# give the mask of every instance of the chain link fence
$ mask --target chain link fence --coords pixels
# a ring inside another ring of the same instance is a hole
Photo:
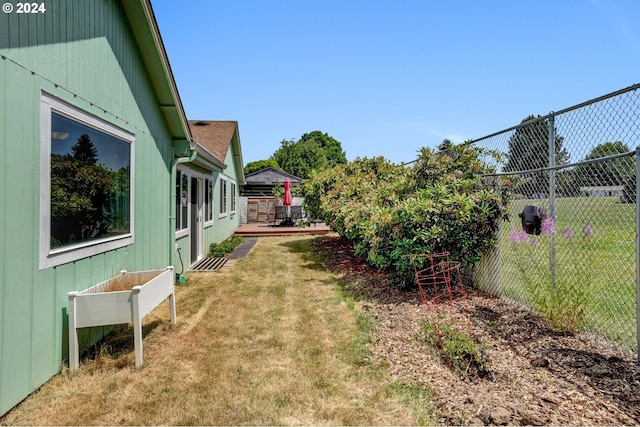
[[[475,272],[475,283],[478,288],[499,296],[519,302],[539,312],[559,329],[569,330],[575,328],[596,333],[637,352],[639,330],[636,307],[638,246],[637,241],[637,163],[636,148],[640,143],[640,84],[622,90],[546,116],[528,117],[520,124],[509,129],[475,140],[476,145],[494,150],[502,154],[502,161],[495,163],[497,174],[484,177],[496,183],[510,181],[514,193],[507,220],[502,224],[498,246],[482,260]]]

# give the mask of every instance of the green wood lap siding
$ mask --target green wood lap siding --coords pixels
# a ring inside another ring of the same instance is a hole
[[[208,251],[210,243],[219,243],[232,236],[239,226],[239,220],[240,216],[239,207],[239,186],[237,178],[237,173],[233,159],[233,145],[231,143],[224,161],[227,166],[223,173],[213,173],[214,185],[214,226],[205,228],[204,238],[205,244],[205,256]],[[225,178],[227,181],[227,216],[219,217],[220,184],[220,178]],[[236,183],[236,210],[233,214],[231,211],[231,183]],[[237,138],[237,131],[234,137]]]
[[[122,269],[137,270],[166,267],[171,257],[169,225],[169,166],[173,157],[172,142],[127,19],[118,1],[48,0],[46,14],[0,14],[0,168],[0,321],[0,414],[4,413],[56,373],[67,355],[66,324],[67,292],[86,288],[111,276]],[[45,270],[39,270],[40,124],[40,95],[42,90],[135,135],[135,194],[134,243],[126,247]]]
[[[7,64],[5,60],[0,60],[0,143],[0,175],[0,217],[7,218],[8,209],[7,206],[8,183],[5,177],[5,172],[8,167],[8,158],[9,150],[7,142],[7,107],[6,86]],[[6,323],[4,306],[6,299],[6,293],[4,284],[7,279],[7,246],[6,231],[9,226],[8,221],[0,221],[0,355],[5,354],[4,338],[4,331]],[[3,408],[7,405],[2,405],[4,393],[0,385],[0,413],[4,413]],[[4,377],[3,373],[4,371],[2,362],[0,364],[0,379]]]

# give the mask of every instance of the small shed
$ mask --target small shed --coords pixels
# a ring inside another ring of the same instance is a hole
[[[280,203],[274,193],[274,188],[283,186],[286,179],[288,178],[294,188],[300,185],[303,180],[296,176],[279,170],[272,167],[268,167],[251,173],[245,176],[245,183],[241,189],[241,223],[265,223],[270,221],[276,205]],[[294,205],[301,204],[302,198],[294,197]]]
[[[610,197],[615,196],[619,197],[624,195],[624,186],[584,186],[579,188],[583,196],[590,197]]]

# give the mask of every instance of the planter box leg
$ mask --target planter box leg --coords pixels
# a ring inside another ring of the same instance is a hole
[[[171,322],[172,324],[176,324],[176,313],[175,296],[175,292],[172,292],[169,298],[170,308],[170,316]]]
[[[137,368],[141,367],[143,363],[142,329],[142,320],[140,316],[139,301],[140,287],[136,286],[132,288],[132,314],[134,333],[135,364]]]
[[[68,312],[69,354],[68,356],[69,360],[69,367],[72,372],[79,367],[79,348],[77,331],[76,326],[76,296],[79,292],[70,292],[68,295],[69,301],[68,308]]]
[[[176,324],[177,320],[176,311],[175,296],[175,292],[174,288],[175,284],[175,275],[173,266],[169,266],[166,268],[171,270],[171,281],[172,291],[169,297],[170,311],[170,319],[172,324]]]

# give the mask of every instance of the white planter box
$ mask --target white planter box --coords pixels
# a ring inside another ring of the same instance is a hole
[[[170,309],[171,323],[176,324],[176,316],[174,286],[175,280],[174,268],[170,266],[163,270],[158,271],[158,275],[141,286],[134,286],[130,291],[102,292],[111,279],[100,283],[81,292],[69,292],[68,314],[69,318],[69,366],[72,371],[79,367],[79,350],[77,328],[111,325],[126,323],[133,323],[134,331],[135,363],[137,368],[142,366],[142,319],[167,298],[170,298]],[[120,275],[147,275],[153,271],[131,272],[122,271]]]

